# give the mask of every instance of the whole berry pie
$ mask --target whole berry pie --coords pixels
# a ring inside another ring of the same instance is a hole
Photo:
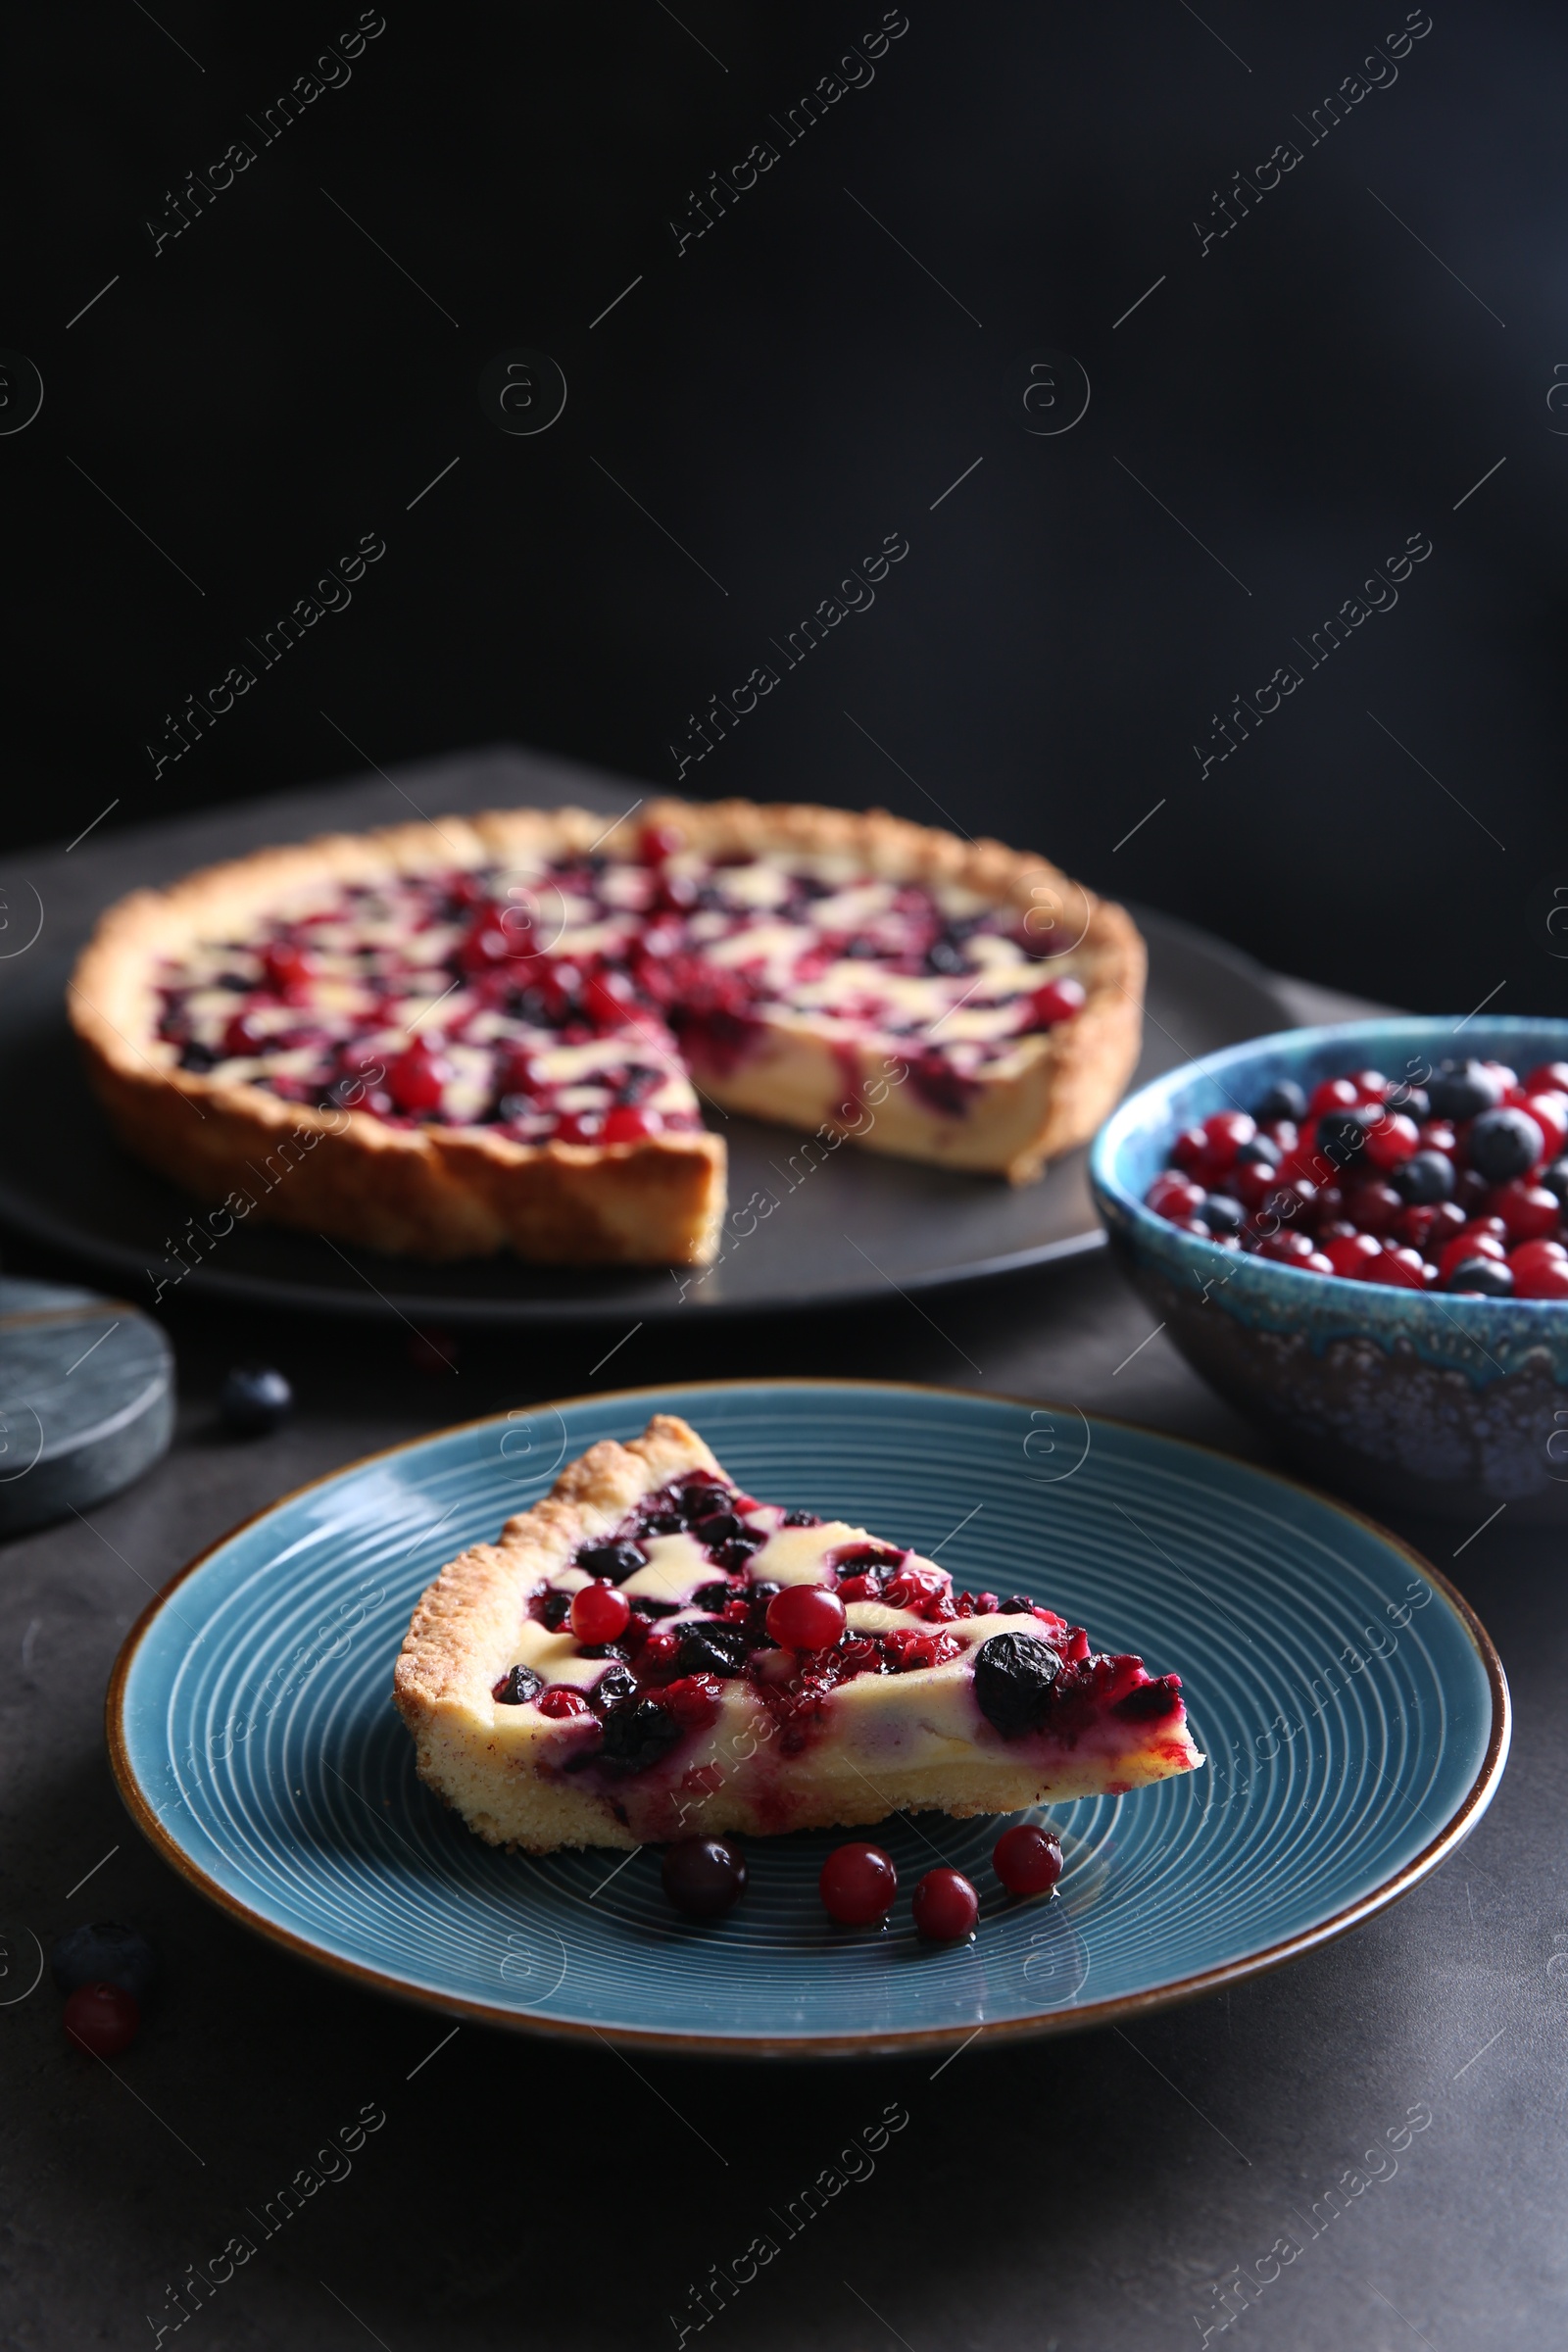
[[[954,1592],[950,1574],[913,1551],[845,1522],[758,1500],[737,1489],[685,1421],[660,1415],[633,1444],[600,1443],[563,1472],[550,1495],[445,1568],[418,1602],[395,1671],[395,1700],[416,1740],[418,1773],[488,1842],[536,1852],[877,1822],[903,1807],[983,1815],[1090,1794],[1124,1792],[1200,1766],[1175,1674],[1152,1676],[1136,1655],[1094,1652],[1086,1632],[1022,1593]]]
[[[270,850],[122,901],[105,915],[73,979],[69,1004],[94,1085],[124,1144],[188,1190],[257,1215],[394,1251],[445,1258],[510,1249],[538,1261],[701,1263],[712,1257],[724,1205],[725,1146],[703,1122],[704,1102],[953,1168],[1031,1180],[1048,1158],[1087,1139],[1119,1094],[1138,1055],[1145,953],[1130,919],[1035,858],[893,819],[805,807],[668,802],[611,826],[582,809],[504,811]]]

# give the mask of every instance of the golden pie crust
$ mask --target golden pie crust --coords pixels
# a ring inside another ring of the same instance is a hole
[[[512,810],[320,838],[204,869],[164,890],[134,892],[103,915],[70,984],[69,1008],[93,1086],[120,1140],[139,1157],[202,1200],[245,1199],[245,1212],[390,1252],[443,1260],[509,1250],[540,1263],[703,1264],[713,1258],[725,1206],[725,1145],[712,1133],[673,1133],[625,1144],[520,1143],[485,1127],[392,1128],[366,1110],[317,1111],[244,1081],[179,1068],[177,1048],[159,1037],[158,967],[202,943],[237,937],[308,889],[601,850],[633,858],[644,825],[662,827],[702,857],[839,854],[873,878],[960,887],[1018,913],[1037,936],[1056,930],[1087,1000],[1074,1018],[1021,1040],[1000,1075],[983,1077],[964,1116],[949,1119],[895,1087],[860,1134],[828,1106],[846,1103],[845,1051],[801,1011],[781,1010],[761,1050],[722,1080],[704,1072],[704,1092],[721,1106],[809,1129],[835,1128],[863,1147],[1026,1183],[1052,1158],[1088,1139],[1117,1100],[1138,1059],[1146,955],[1127,912],[1070,881],[1044,858],[895,818],[801,805],[696,804],[658,799],[610,828],[586,809]],[[882,1049],[866,1045],[866,1080],[882,1067]]]

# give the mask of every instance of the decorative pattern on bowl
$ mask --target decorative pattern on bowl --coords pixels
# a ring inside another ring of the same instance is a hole
[[[1142,1204],[1177,1132],[1218,1109],[1248,1108],[1281,1079],[1311,1089],[1322,1078],[1372,1065],[1416,1083],[1445,1058],[1495,1058],[1522,1069],[1568,1054],[1568,1022],[1542,1018],[1384,1018],[1291,1031],[1232,1048],[1170,1071],[1125,1102],[1102,1128],[1091,1154],[1091,1187],[1116,1257],[1189,1360],[1237,1408],[1269,1431],[1297,1462],[1324,1483],[1374,1504],[1477,1519],[1506,1503],[1520,1519],[1568,1523],[1568,1302],[1470,1298],[1344,1280],[1238,1252],[1181,1230]]]

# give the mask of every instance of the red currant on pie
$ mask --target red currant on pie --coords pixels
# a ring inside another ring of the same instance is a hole
[[[571,1601],[569,1619],[572,1633],[579,1642],[590,1644],[600,1644],[615,1641],[626,1629],[631,1615],[631,1603],[624,1593],[611,1584],[595,1582],[587,1585],[577,1592]]]
[[[817,1586],[788,1585],[767,1602],[766,1631],[781,1647],[799,1650],[828,1649],[842,1638],[847,1624],[846,1606],[835,1593]]]

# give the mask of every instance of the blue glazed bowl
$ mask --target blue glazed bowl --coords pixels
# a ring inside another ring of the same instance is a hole
[[[1100,1131],[1091,1155],[1091,1186],[1114,1254],[1187,1358],[1236,1407],[1267,1430],[1290,1456],[1322,1483],[1369,1503],[1478,1521],[1506,1503],[1513,1519],[1568,1523],[1568,1301],[1484,1299],[1352,1282],[1224,1250],[1154,1215],[1142,1200],[1178,1132],[1219,1109],[1250,1108],[1276,1081],[1292,1079],[1308,1093],[1320,1079],[1369,1066],[1415,1081],[1443,1060],[1465,1054],[1525,1069],[1568,1055],[1568,1021],[1525,1018],[1470,1020],[1385,1018],[1291,1031],[1230,1048],[1168,1072],[1126,1101]]]

